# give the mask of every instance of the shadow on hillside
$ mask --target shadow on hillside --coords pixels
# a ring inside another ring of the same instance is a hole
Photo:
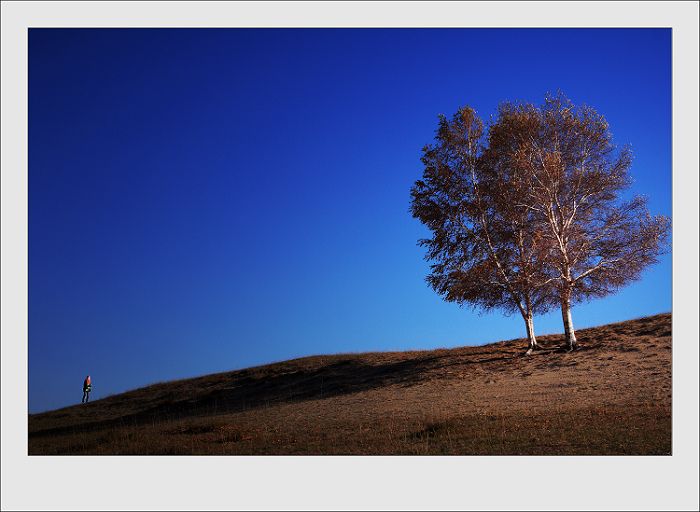
[[[237,412],[264,407],[274,404],[320,399],[366,391],[391,385],[414,385],[425,381],[426,374],[454,366],[475,364],[477,361],[461,360],[453,356],[432,356],[424,358],[374,364],[368,364],[358,359],[348,358],[316,368],[298,370],[274,375],[260,375],[242,373],[233,383],[232,387],[214,390],[198,398],[197,405],[232,412]],[[491,358],[481,359],[480,363],[505,359],[502,354]]]
[[[426,375],[460,366],[506,361],[521,355],[501,352],[473,352],[468,359],[453,355],[434,355],[392,362],[366,363],[359,357],[349,356],[317,367],[284,372],[280,371],[264,371],[258,368],[232,372],[216,386],[206,388],[188,400],[168,401],[154,397],[153,406],[144,408],[138,412],[107,420],[89,421],[70,426],[40,429],[29,433],[30,437],[52,435],[114,427],[132,426],[184,419],[191,417],[251,411],[285,403],[297,403],[366,391],[395,384],[409,386],[425,381]],[[93,406],[99,405],[108,406],[95,402]]]
[[[30,420],[30,437],[61,434],[112,427],[135,426],[184,419],[195,416],[206,416],[256,410],[286,403],[298,403],[367,391],[391,385],[411,386],[433,380],[471,373],[474,368],[494,372],[511,369],[527,359],[523,357],[524,340],[517,339],[484,346],[398,354],[351,354],[332,356],[316,356],[175,382],[158,384],[95,402],[86,407],[80,405],[58,411],[44,413]],[[577,334],[581,346],[577,353],[593,353],[603,346],[622,351],[636,351],[662,337],[671,335],[671,313],[647,318],[580,330]],[[542,346],[529,357],[537,360],[539,366],[555,367],[566,363],[558,355],[563,351],[563,335],[547,335],[537,339]],[[59,415],[75,418],[71,425],[56,422]]]

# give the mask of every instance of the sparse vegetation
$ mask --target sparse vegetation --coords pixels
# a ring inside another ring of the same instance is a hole
[[[523,340],[506,341],[484,346],[425,351],[324,355],[279,362],[264,366],[156,384],[79,405],[29,416],[29,455],[256,455],[260,454],[397,455],[667,455],[671,453],[671,313],[579,331],[580,351],[566,352],[563,334],[539,337],[540,348],[531,356],[523,356]]]

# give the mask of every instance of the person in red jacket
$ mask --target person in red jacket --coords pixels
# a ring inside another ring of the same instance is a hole
[[[91,389],[91,379],[88,375],[84,382],[83,387],[83,393],[84,391],[82,402],[80,403],[85,403],[89,401],[89,396]]]

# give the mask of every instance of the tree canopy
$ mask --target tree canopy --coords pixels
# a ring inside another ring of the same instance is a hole
[[[432,272],[427,278],[429,285],[446,300],[486,310],[501,309],[507,314],[519,312],[525,319],[530,349],[536,346],[533,324],[533,314],[546,311],[552,304],[546,295],[546,277],[542,273],[542,245],[534,228],[535,217],[529,210],[515,207],[501,198],[514,194],[511,183],[499,176],[496,167],[485,165],[484,150],[486,135],[482,122],[469,106],[460,108],[451,120],[440,115],[435,145],[424,146],[422,161],[425,166],[423,180],[418,180],[412,189],[411,212],[432,230],[434,237],[418,241],[420,245],[428,248],[426,259],[433,261]]]
[[[666,243],[671,219],[649,214],[644,196],[623,199],[631,184],[632,153],[629,147],[616,148],[604,117],[588,106],[575,107],[560,91],[557,95],[547,94],[543,105],[502,102],[486,130],[473,108],[461,107],[450,121],[441,115],[434,144],[423,147],[424,176],[412,188],[411,214],[431,229],[433,236],[418,243],[428,248],[426,259],[433,262],[427,283],[446,300],[484,310],[501,309],[507,314],[519,311],[526,323],[530,351],[536,347],[532,317],[560,306],[569,349],[578,347],[571,318],[571,305],[592,299],[603,297],[640,278],[643,271],[669,250]]]

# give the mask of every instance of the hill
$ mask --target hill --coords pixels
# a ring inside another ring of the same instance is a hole
[[[406,454],[429,453],[486,454],[671,454],[671,312],[624,322],[576,331],[581,347],[576,353],[563,350],[563,334],[538,337],[541,349],[525,357],[526,340],[518,339],[481,346],[421,351],[323,355],[301,358],[252,368],[157,384],[79,405],[32,415],[28,417],[29,454]]]

